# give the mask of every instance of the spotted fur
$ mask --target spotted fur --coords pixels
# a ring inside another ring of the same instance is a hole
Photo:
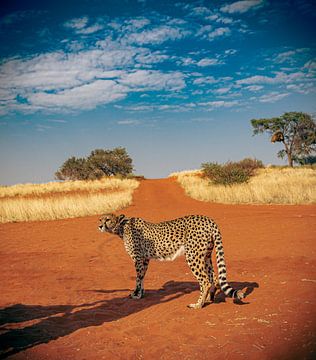
[[[123,215],[117,216],[113,214],[109,214],[104,216],[100,219],[101,223],[99,227],[100,231],[113,233],[119,236],[123,239],[124,245],[127,252],[134,262],[137,276],[135,289],[130,296],[137,299],[142,298],[144,294],[144,290],[143,283],[150,259],[167,260],[173,260],[182,254],[185,254],[187,262],[192,272],[199,282],[200,288],[200,295],[197,303],[188,305],[191,308],[201,308],[208,299],[213,300],[217,289],[221,289],[227,296],[241,299],[245,296],[242,292],[234,289],[227,283],[226,272],[226,268],[221,234],[218,227],[215,222],[206,216],[198,215],[190,215],[173,220],[159,223],[151,223],[139,218],[128,218]],[[214,272],[211,259],[212,251],[215,245],[217,267],[218,269],[218,280]]]

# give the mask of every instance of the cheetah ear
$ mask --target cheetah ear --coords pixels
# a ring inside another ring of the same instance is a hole
[[[117,219],[117,223],[122,225],[128,220],[124,214],[120,214],[122,215],[119,215]]]

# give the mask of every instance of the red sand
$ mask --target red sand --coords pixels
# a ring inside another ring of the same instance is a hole
[[[190,214],[205,214],[216,220],[222,231],[229,280],[235,287],[246,290],[248,294],[244,305],[236,304],[230,299],[218,294],[215,302],[199,310],[188,309],[186,305],[196,301],[199,294],[198,286],[183,257],[171,262],[151,262],[145,280],[146,296],[140,300],[129,299],[128,295],[134,286],[135,277],[133,265],[118,237],[97,232],[98,216],[56,221],[0,224],[1,251],[0,256],[1,272],[0,299],[0,358],[9,356],[13,359],[256,359],[305,359],[315,357],[316,291],[315,250],[316,206],[268,206],[222,205],[199,202],[185,196],[183,190],[172,180],[145,180],[135,193],[133,205],[123,211],[127,216],[138,216],[156,222]]]

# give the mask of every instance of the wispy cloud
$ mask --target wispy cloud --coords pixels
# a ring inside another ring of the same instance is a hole
[[[218,80],[217,80],[212,76],[208,76],[204,77],[205,76],[201,77],[197,77],[197,78],[193,80],[193,84],[196,85],[200,85],[213,84],[218,82]]]
[[[253,92],[259,91],[263,89],[263,86],[257,85],[248,85],[250,86],[246,86],[245,89]]]
[[[100,23],[96,23],[89,25],[88,26],[89,21],[88,17],[85,16],[80,18],[75,18],[67,22],[63,25],[67,28],[74,30],[77,34],[86,35],[92,34],[103,29],[104,29],[104,25],[98,24]]]
[[[138,70],[132,72],[126,73],[121,76],[119,80],[119,83],[132,89],[136,91],[159,90],[167,90],[174,91],[179,90],[185,87],[184,75],[180,72],[176,72],[164,73],[160,71],[146,70]]]
[[[97,80],[91,83],[86,84],[70,89],[60,91],[56,93],[46,93],[44,92],[32,93],[28,95],[28,101],[31,106],[50,109],[50,108],[54,109],[55,107],[73,110],[78,109],[92,109],[101,104],[105,104],[125,98],[128,90],[125,87],[118,84],[112,80]]]
[[[238,101],[229,101],[219,100],[221,101],[216,101],[202,102],[198,104],[201,106],[206,106],[210,108],[210,109],[223,108],[221,107],[227,108],[234,107],[232,106],[238,105]]]
[[[290,95],[289,93],[284,93],[272,92],[261,96],[259,99],[260,102],[265,103],[273,103],[278,101]]]
[[[231,90],[232,86],[227,86],[229,87],[224,87],[213,90],[213,93],[220,95],[226,94],[227,93]]]
[[[207,38],[210,40],[214,40],[215,38],[225,36],[229,36],[231,34],[231,30],[227,27],[221,27],[212,31],[207,34]]]
[[[244,1],[238,1],[228,5],[226,5],[220,8],[222,12],[231,14],[238,13],[244,13],[252,9],[256,9],[264,5],[264,0],[246,0]]]
[[[202,67],[218,65],[225,63],[223,61],[216,58],[204,58],[200,60],[195,64],[198,66]]]
[[[147,44],[160,44],[166,41],[170,41],[178,40],[190,34],[190,31],[175,27],[167,26],[163,25],[149,30],[145,30],[141,32],[128,34],[125,38],[128,42],[142,45]]]
[[[215,30],[213,25],[204,25],[200,27],[196,34],[197,37],[202,37],[203,39],[207,39],[211,41],[218,37],[227,36],[231,35],[231,31],[230,28],[226,27],[223,27],[215,28]]]
[[[136,119],[126,119],[122,120],[118,120],[117,123],[118,125],[122,125],[133,126],[140,125],[141,123],[141,121]]]
[[[287,74],[283,72],[277,72],[275,76],[258,75],[250,76],[250,77],[239,80],[236,81],[237,85],[242,85],[247,84],[245,85],[258,84],[274,84],[287,83],[295,81],[300,81],[306,77],[306,74],[300,71],[299,72],[295,72]]]

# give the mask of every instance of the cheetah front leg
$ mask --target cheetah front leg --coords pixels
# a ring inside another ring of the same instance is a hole
[[[143,284],[145,275],[148,268],[149,263],[149,259],[141,259],[137,258],[134,260],[136,272],[136,285],[135,289],[130,295],[131,298],[136,299],[141,299],[144,295],[144,289]]]

